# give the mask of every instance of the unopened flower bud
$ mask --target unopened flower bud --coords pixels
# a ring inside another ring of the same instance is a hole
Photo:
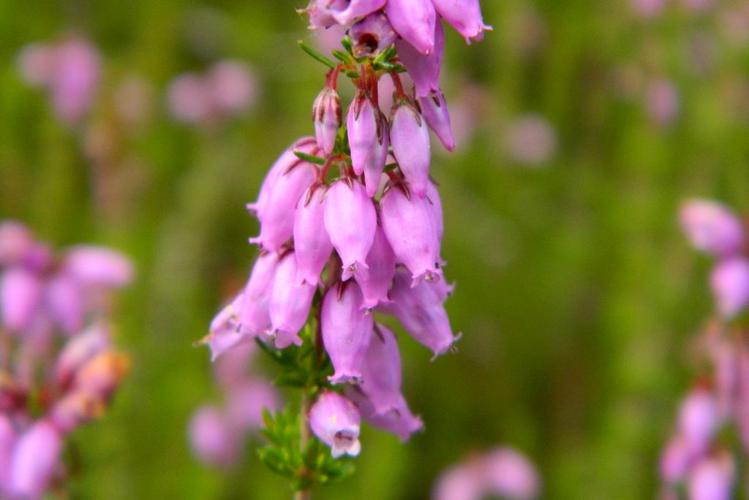
[[[472,41],[480,41],[483,37],[483,31],[492,29],[491,27],[484,24],[480,7],[479,0],[432,0],[436,10],[440,16],[444,18],[469,44]]]
[[[313,119],[317,143],[325,155],[330,155],[334,148],[337,136],[342,120],[342,114],[340,98],[336,90],[330,86],[326,86],[320,93],[315,100],[313,106]]]
[[[357,456],[360,452],[361,446],[359,441],[360,423],[360,415],[355,405],[343,396],[331,391],[323,391],[309,411],[309,424],[313,432],[319,439],[330,447],[332,456],[337,458],[343,455]]]
[[[398,262],[404,263],[412,274],[414,284],[422,280],[433,281],[440,278],[442,274],[440,267],[440,247],[438,231],[431,202],[426,198],[413,196],[409,199],[402,190],[397,187],[391,187],[380,201],[382,227]]]
[[[263,208],[263,214],[260,220],[260,236],[250,239],[251,243],[260,244],[264,250],[271,252],[278,251],[283,244],[293,235],[294,213],[297,204],[303,194],[316,178],[316,167],[309,163],[300,160],[289,169],[279,175],[274,184],[266,204]]]
[[[42,287],[40,280],[29,270],[19,267],[7,269],[0,277],[0,312],[4,326],[13,331],[20,331],[26,328],[31,321],[41,299]]]
[[[718,309],[722,316],[729,319],[740,313],[749,303],[749,260],[742,257],[735,257],[721,262],[715,267],[711,275],[711,287],[716,300]]]
[[[62,437],[50,422],[42,420],[35,423],[18,438],[15,446],[11,463],[10,476],[10,490],[12,494],[22,498],[39,498],[47,488],[59,465],[60,454],[62,449]]]
[[[305,282],[313,286],[317,286],[322,271],[333,250],[333,246],[324,225],[324,218],[325,196],[327,189],[323,186],[312,186],[300,200],[296,209],[294,221],[294,247],[297,264],[297,277],[300,281]]]
[[[718,256],[730,256],[740,251],[744,244],[745,232],[741,221],[728,208],[721,204],[706,200],[691,200],[683,205],[680,212],[680,219],[682,227],[693,246],[700,250]]]
[[[434,51],[435,46],[434,33],[437,18],[435,10],[431,0],[388,0],[384,10],[386,14],[396,32],[419,52],[423,54],[429,54]]]
[[[335,370],[334,374],[330,377],[330,381],[335,384],[362,380],[362,364],[373,330],[373,316],[362,309],[363,298],[359,287],[354,281],[341,285],[342,289],[335,287],[330,288],[323,299],[321,314],[321,326],[323,342]]]
[[[333,245],[342,260],[343,273],[341,278],[345,281],[350,278],[358,270],[367,269],[366,259],[374,240],[377,223],[377,217],[374,203],[367,195],[363,186],[358,181],[339,180],[330,187],[326,198],[324,216],[324,224]]]
[[[444,30],[441,23],[437,22],[435,26],[434,37],[434,50],[428,54],[424,54],[418,50],[405,40],[400,40],[396,41],[396,46],[399,57],[401,61],[406,68],[410,77],[413,81],[416,91],[416,96],[421,98],[427,96],[432,92],[438,91],[440,87],[440,77],[444,52]]]
[[[386,120],[368,96],[359,92],[349,108],[347,119],[348,136],[353,168],[357,175],[364,174],[367,195],[372,197],[376,191],[386,162],[389,140]]]
[[[378,225],[373,243],[367,258],[367,269],[356,273],[355,278],[362,291],[364,299],[362,306],[367,309],[371,309],[381,303],[389,302],[388,293],[395,273],[396,265],[395,256],[382,228]]]
[[[425,197],[429,176],[429,171],[431,159],[431,154],[429,132],[426,122],[415,108],[407,104],[403,104],[394,109],[390,130],[390,139],[396,160],[407,181],[412,192],[421,197]]]
[[[269,310],[272,327],[272,333],[275,337],[275,345],[279,348],[284,348],[292,344],[301,345],[302,341],[298,334],[307,319],[316,287],[306,283],[301,283],[297,278],[296,258],[292,252],[281,260],[276,271],[269,304]]]
[[[444,95],[441,91],[435,91],[425,97],[419,98],[422,114],[430,128],[431,128],[448,151],[453,151],[455,148],[455,142],[452,130],[449,113]]]

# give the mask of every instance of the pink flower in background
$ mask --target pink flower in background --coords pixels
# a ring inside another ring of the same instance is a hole
[[[541,482],[533,464],[524,456],[511,448],[502,447],[488,452],[481,455],[470,457],[465,461],[446,470],[440,477],[437,482],[432,495],[433,500],[480,500],[488,495],[519,500],[537,498],[540,492]]]
[[[557,150],[557,138],[556,133],[548,121],[540,115],[531,115],[520,116],[511,122],[505,136],[505,146],[511,159],[519,164],[532,167],[538,167],[550,161]]]
[[[194,124],[205,124],[223,120],[247,112],[257,101],[259,90],[258,80],[251,70],[241,62],[227,60],[215,64],[204,74],[186,73],[173,80],[168,89],[168,102],[171,113],[179,121]]]
[[[652,81],[647,85],[645,95],[645,101],[646,109],[651,119],[661,126],[669,125],[675,120],[678,115],[680,107],[680,100],[678,91],[672,81],[661,78]]]
[[[0,402],[0,496],[4,498],[41,498],[52,482],[66,479],[61,454],[64,441],[76,428],[102,415],[129,368],[128,357],[114,349],[107,320],[109,301],[114,291],[128,284],[133,278],[132,263],[123,255],[107,248],[89,245],[76,246],[56,254],[21,224],[12,221],[0,221],[0,339],[5,346],[2,396]]]
[[[631,0],[632,7],[635,13],[644,18],[652,18],[657,16],[663,11],[665,4],[665,0]]]
[[[44,87],[50,94],[56,114],[64,121],[71,123],[78,122],[89,111],[96,93],[100,78],[101,64],[99,53],[93,45],[85,39],[77,36],[70,36],[58,43],[50,44],[32,44],[23,49],[19,57],[20,73],[29,84]]]

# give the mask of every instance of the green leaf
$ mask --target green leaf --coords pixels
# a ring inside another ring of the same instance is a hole
[[[334,69],[337,66],[335,62],[331,60],[313,48],[305,43],[303,40],[299,40],[298,44],[303,51],[304,51],[314,59],[329,67],[330,69]]]
[[[324,158],[312,155],[299,151],[294,151],[294,153],[299,159],[315,164],[319,165],[323,165],[327,162]]]

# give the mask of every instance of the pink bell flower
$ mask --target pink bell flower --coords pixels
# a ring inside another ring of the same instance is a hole
[[[437,22],[437,16],[431,0],[388,0],[384,10],[386,14],[396,32],[419,52],[423,54],[429,54],[433,52],[435,47],[434,32]]]
[[[317,286],[322,271],[333,250],[333,246],[324,225],[324,219],[325,197],[327,189],[323,186],[313,185],[299,201],[295,213],[293,230],[295,255],[297,263],[297,277],[300,281],[305,282],[313,286]]]
[[[429,132],[426,121],[416,109],[408,104],[401,104],[395,108],[391,121],[390,138],[394,156],[409,185],[411,192],[423,198],[426,194],[427,185],[429,181],[429,170],[431,159],[431,152]]]
[[[337,393],[330,391],[323,391],[309,411],[309,422],[311,430],[319,439],[331,448],[331,455],[335,458],[345,455],[356,456],[360,453],[361,445],[359,440],[360,426],[360,415],[355,405],[350,401]]]
[[[275,346],[282,349],[292,344],[301,345],[302,341],[298,334],[301,329],[307,321],[316,287],[306,283],[301,283],[297,278],[297,272],[296,259],[294,253],[289,253],[280,262],[276,271],[269,304],[269,310],[272,327],[271,335],[275,337]]]

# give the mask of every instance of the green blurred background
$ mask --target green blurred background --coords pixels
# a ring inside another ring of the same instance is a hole
[[[469,110],[477,127],[453,155],[435,153],[433,175],[440,183],[445,207],[447,276],[458,284],[448,307],[455,330],[463,332],[459,353],[430,362],[430,353],[408,339],[403,342],[405,392],[413,409],[423,417],[427,430],[405,445],[382,433],[366,429],[354,478],[314,493],[317,498],[425,499],[440,470],[467,455],[502,443],[525,451],[541,469],[545,498],[649,498],[658,489],[657,458],[690,375],[688,340],[712,310],[705,284],[706,262],[689,249],[677,227],[678,203],[690,196],[716,196],[740,210],[748,209],[749,51],[733,23],[749,20],[745,2],[716,2],[697,12],[674,0],[654,17],[642,17],[628,2],[585,0],[484,0],[485,20],[496,29],[470,48],[450,32],[444,81],[448,100],[457,103],[473,88],[481,97]],[[272,161],[294,139],[311,131],[310,104],[323,83],[323,68],[296,48],[297,39],[309,36],[303,18],[293,13],[304,1],[26,1],[0,0],[0,217],[18,218],[58,246],[89,240],[126,251],[137,261],[138,279],[125,294],[118,311],[119,341],[133,357],[133,369],[107,418],[74,433],[81,450],[81,473],[70,487],[74,498],[289,498],[286,483],[262,469],[249,442],[245,461],[232,473],[207,469],[191,456],[185,427],[195,407],[217,397],[206,349],[193,347],[223,301],[242,284],[256,251],[245,242],[258,228],[244,209]],[[67,127],[54,116],[45,94],[22,83],[16,64],[17,51],[28,42],[54,40],[70,29],[86,35],[103,51],[105,76],[91,118],[76,128]],[[176,124],[166,110],[164,91],[171,78],[227,57],[243,60],[257,73],[263,87],[259,104],[250,112],[213,127]],[[514,157],[507,143],[517,119],[528,114],[545,119],[556,138],[553,154],[532,169]],[[153,110],[135,130],[122,127],[113,111],[113,88],[129,74],[151,81]],[[647,85],[665,78],[678,91],[678,111],[674,119],[658,121],[648,109]]]

